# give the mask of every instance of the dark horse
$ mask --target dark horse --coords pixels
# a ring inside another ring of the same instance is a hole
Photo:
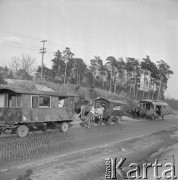
[[[141,107],[132,107],[127,111],[130,116],[135,119],[135,118],[139,119],[138,118],[144,117],[144,112],[141,112],[143,111],[139,108]]]

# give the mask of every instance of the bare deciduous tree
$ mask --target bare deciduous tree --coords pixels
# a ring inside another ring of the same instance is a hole
[[[9,69],[13,71],[14,75],[15,74],[20,70],[25,70],[29,75],[33,75],[34,74],[36,70],[35,59],[30,57],[30,55],[22,55],[22,57],[19,57],[15,56],[11,57],[11,62],[9,62]]]

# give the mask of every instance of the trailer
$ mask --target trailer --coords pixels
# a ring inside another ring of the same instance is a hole
[[[104,108],[103,115],[103,122],[107,124],[110,124],[111,122],[120,123],[118,122],[122,120],[122,118],[123,114],[124,116],[124,106],[128,104],[127,103],[123,101],[119,100],[115,100],[106,98],[98,98],[94,100],[94,104],[95,108],[102,107]]]
[[[148,118],[152,118],[152,120],[156,120],[155,119],[160,117],[163,119],[164,119],[164,116],[169,114],[169,107],[167,103],[163,101],[158,100],[154,100],[147,99],[139,101],[137,107],[141,108],[140,109],[141,116]]]
[[[74,110],[74,102],[77,95],[71,94],[61,93],[54,91],[45,91],[31,90],[25,89],[21,87],[1,87],[0,90],[0,134],[7,133],[16,133],[20,137],[26,137],[30,131],[34,131],[39,130],[45,131],[48,129],[52,129],[59,128],[62,132],[66,132],[70,126],[73,120]]]

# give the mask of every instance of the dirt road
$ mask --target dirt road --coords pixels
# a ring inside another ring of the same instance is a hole
[[[0,179],[4,180],[15,179],[20,175],[24,175],[27,169],[28,171],[26,175],[31,175],[31,179],[49,179],[53,180],[62,179],[60,180],[75,179],[77,180],[82,179],[103,179],[105,170],[105,157],[119,157],[123,156],[127,158],[129,162],[135,160],[135,161],[146,160],[151,154],[168,145],[174,145],[177,141],[177,136],[172,138],[173,134],[177,131],[178,124],[177,117],[170,117],[166,120],[127,122],[120,123],[120,126],[112,125],[114,126],[95,127],[91,129],[78,128],[74,128],[66,135],[55,132],[55,133],[45,135],[46,138],[51,139],[49,146],[45,146],[45,142],[39,133],[36,137],[42,145],[36,145],[36,160],[32,159],[26,161],[22,161],[15,164],[11,163],[1,166],[1,174]],[[46,154],[45,148],[51,150],[49,154],[46,157],[42,156],[38,156],[38,151],[42,149]],[[22,144],[22,148],[26,141],[23,140],[19,140],[24,142]],[[27,138],[33,139],[33,134]],[[17,142],[19,141],[13,137]]]

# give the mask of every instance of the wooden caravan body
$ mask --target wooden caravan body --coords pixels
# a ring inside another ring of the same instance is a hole
[[[55,122],[59,124],[63,122],[67,123],[73,121],[73,115],[74,99],[76,95],[60,93],[55,91],[41,91],[33,90],[35,91],[28,90],[21,88],[3,87],[5,88],[0,88],[0,123],[3,124],[16,125],[17,129],[19,125],[25,125],[31,127],[38,124],[41,125],[55,124]]]
[[[126,103],[122,101],[118,100],[115,100],[103,98],[98,98],[94,100],[94,104],[95,108],[98,108],[100,106],[104,107],[103,118],[108,118],[112,116],[121,116],[122,114],[122,106],[125,105],[126,105]]]
[[[143,112],[146,116],[151,117],[153,118],[151,119],[156,119],[154,118],[159,116],[163,118],[164,118],[164,116],[169,114],[169,107],[167,103],[163,101],[158,100],[154,100],[144,99],[146,100],[142,100],[138,102],[138,107],[140,107],[142,114]]]

